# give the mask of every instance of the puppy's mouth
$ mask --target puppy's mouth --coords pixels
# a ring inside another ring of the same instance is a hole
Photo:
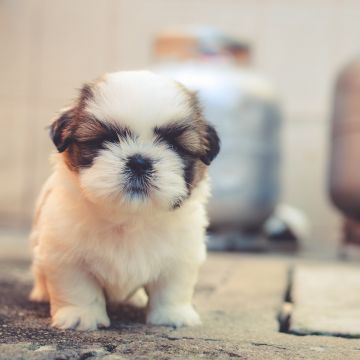
[[[153,188],[151,182],[145,179],[138,179],[134,178],[136,179],[130,179],[130,181],[125,185],[124,190],[124,191],[132,197],[148,197],[151,189]]]
[[[156,186],[153,184],[155,171],[153,167],[153,161],[139,154],[136,154],[128,158],[124,172],[126,180],[124,187],[124,191],[131,197],[142,198],[149,197],[151,189],[156,189]]]

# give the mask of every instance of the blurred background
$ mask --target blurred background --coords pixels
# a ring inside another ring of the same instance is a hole
[[[0,0],[0,167],[1,175],[0,198],[0,227],[3,232],[28,231],[31,222],[35,198],[50,171],[48,156],[54,149],[45,128],[59,109],[69,103],[82,83],[93,79],[105,72],[120,70],[150,68],[165,72],[176,72],[176,64],[192,63],[194,67],[188,70],[196,80],[202,63],[211,64],[217,77],[227,72],[224,94],[246,93],[246,73],[256,77],[271,94],[270,98],[259,95],[270,107],[274,106],[281,120],[276,126],[274,140],[276,177],[275,195],[272,213],[281,202],[293,206],[308,223],[308,234],[301,239],[301,250],[313,254],[336,254],[341,237],[341,216],[330,203],[327,191],[327,173],[329,158],[330,126],[335,81],[340,70],[359,53],[359,45],[356,34],[360,32],[360,2],[355,0],[338,1],[334,0],[189,0],[66,0],[60,1],[38,0]],[[247,52],[246,62],[235,58],[236,50]],[[202,40],[209,37],[215,41],[216,45],[202,46]],[[185,49],[196,49],[189,55],[184,49],[184,41],[178,39],[187,39]],[[216,125],[221,127],[221,113],[217,119],[211,119]],[[181,48],[181,55],[172,53],[174,46]],[[206,88],[201,79],[193,85]],[[241,70],[245,69],[240,77],[231,74]],[[261,132],[266,143],[267,133]],[[226,150],[227,138],[222,138]],[[241,168],[240,162],[232,166]],[[172,67],[165,67],[167,61]]]

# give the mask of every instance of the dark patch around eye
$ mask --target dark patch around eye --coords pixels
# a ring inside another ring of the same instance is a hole
[[[171,125],[164,127],[160,127],[162,128],[157,127],[154,129],[154,133],[156,136],[155,142],[164,142],[172,149],[182,156],[197,156],[188,149],[179,141],[179,137],[187,131],[191,131],[193,130],[191,126],[186,124],[177,124],[175,125]]]
[[[184,165],[184,177],[188,191],[191,189],[195,175],[195,165],[196,161],[194,158],[186,156],[182,157],[182,158]]]
[[[74,142],[68,150],[72,165],[77,168],[87,167],[91,166],[94,159],[98,154],[98,153],[101,148],[98,144],[92,143],[88,143]]]
[[[131,132],[128,128],[119,126],[120,125],[105,124],[95,119],[88,123],[83,125],[83,128],[78,129],[76,138],[77,142],[88,143],[97,143],[110,142],[115,143],[122,139],[133,138],[133,134]]]
[[[161,128],[155,128],[154,132],[156,136],[155,142],[163,142],[180,156],[184,165],[184,179],[186,183],[187,188],[190,194],[192,185],[195,175],[195,164],[199,157],[198,155],[185,148],[178,140],[179,137],[186,131],[195,131],[190,125],[184,124],[180,124],[178,125],[172,125],[167,127]]]
[[[175,125],[170,125],[163,127],[155,127],[154,132],[156,136],[158,136],[167,140],[173,140],[180,136],[181,135],[186,131],[192,130],[191,126],[187,124],[173,124]]]
[[[82,168],[91,166],[95,157],[98,155],[100,150],[104,149],[106,143],[116,143],[121,141],[122,139],[133,138],[134,136],[131,131],[127,128],[116,125],[102,123],[96,119],[92,119],[77,129],[73,143],[69,149],[69,157],[73,166]]]

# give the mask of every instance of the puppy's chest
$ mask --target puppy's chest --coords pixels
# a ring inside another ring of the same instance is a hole
[[[106,285],[117,286],[130,291],[134,288],[141,286],[155,279],[167,264],[169,260],[169,249],[164,238],[164,234],[155,233],[141,229],[128,231],[127,228],[116,227],[101,234],[92,242],[97,244],[87,249],[85,261],[87,267],[90,271],[102,284]]]

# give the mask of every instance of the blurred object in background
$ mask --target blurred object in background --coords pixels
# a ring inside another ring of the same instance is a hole
[[[329,188],[330,196],[334,204],[342,213],[344,217],[343,234],[342,242],[340,250],[340,256],[348,256],[347,245],[360,246],[360,59],[357,59],[343,69],[339,75],[336,83],[332,124],[330,163],[329,174]]]
[[[343,220],[342,235],[341,241],[340,245],[338,249],[338,257],[344,260],[360,260],[360,221],[345,217]]]
[[[276,235],[266,233],[267,229],[264,225],[276,208],[279,199],[280,187],[280,141],[281,113],[271,84],[250,68],[251,62],[251,48],[249,43],[236,40],[212,29],[202,28],[196,29],[161,32],[154,41],[154,48],[156,66],[155,70],[175,79],[198,93],[205,115],[210,122],[214,124],[220,135],[222,144],[221,151],[210,172],[212,183],[212,196],[209,206],[211,236],[209,242],[209,248],[219,250],[263,250],[271,247],[270,238],[278,245],[291,242],[292,248],[296,248],[296,235],[289,228],[288,219],[284,219],[282,233],[285,237],[281,238],[279,231]],[[292,232],[294,236],[287,236]]]
[[[309,239],[310,235],[310,224],[308,219],[302,211],[286,204],[278,204],[272,216],[265,222],[264,231],[266,238],[270,241],[272,250],[287,251],[293,251],[297,250],[299,245],[301,245],[304,241]]]
[[[334,256],[337,249],[338,234],[341,227],[340,213],[327,201],[324,187],[328,154],[328,131],[329,94],[333,84],[334,73],[360,50],[353,36],[360,32],[360,1],[317,3],[298,0],[294,2],[284,0],[274,1],[232,0],[203,2],[199,1],[147,1],[143,0],[101,1],[90,0],[70,1],[20,0],[15,1],[0,1],[0,35],[1,39],[0,74],[0,127],[1,145],[0,230],[27,230],[31,223],[35,199],[43,183],[50,173],[48,157],[53,147],[45,129],[56,112],[69,103],[83,83],[95,79],[104,72],[143,69],[154,63],[154,38],[162,30],[177,24],[213,24],[233,35],[235,39],[244,37],[252,42],[241,41],[241,46],[230,44],[222,53],[222,62],[231,61],[224,53],[232,52],[244,64],[249,63],[273,80],[280,98],[285,119],[281,128],[281,201],[303,210],[311,218],[312,231],[308,242],[302,248],[309,254]],[[200,55],[193,35],[189,39],[195,44],[196,56],[210,59],[211,55]],[[164,64],[165,58],[158,56],[156,60]]]

